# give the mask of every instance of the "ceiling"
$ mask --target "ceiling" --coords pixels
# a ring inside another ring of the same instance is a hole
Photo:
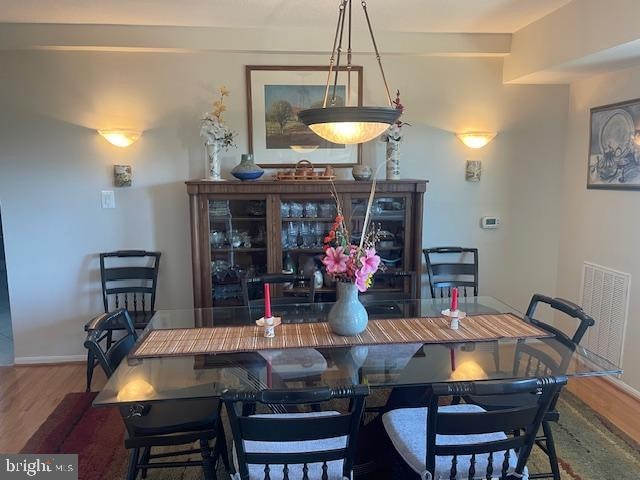
[[[247,28],[268,27],[274,28],[289,27],[333,27],[337,16],[337,0],[0,0],[0,22],[147,25],[198,26]],[[375,30],[423,32],[512,33],[570,2],[565,0],[369,0],[368,4]],[[354,10],[360,10],[359,0],[354,0]]]

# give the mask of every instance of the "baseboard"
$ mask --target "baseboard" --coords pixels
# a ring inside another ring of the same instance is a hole
[[[640,401],[640,391],[639,391],[623,382],[621,379],[614,377],[602,377],[607,381],[613,384],[617,388],[628,394],[636,399]]]
[[[14,361],[14,365],[26,365],[49,364],[71,363],[84,362],[86,361],[86,354],[84,355],[73,355],[51,356],[36,356],[16,357]]]

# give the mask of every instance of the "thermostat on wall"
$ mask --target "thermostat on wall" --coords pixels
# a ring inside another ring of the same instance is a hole
[[[500,224],[500,219],[499,217],[491,216],[483,216],[485,217],[481,217],[481,228],[486,229],[493,229],[497,228]]]

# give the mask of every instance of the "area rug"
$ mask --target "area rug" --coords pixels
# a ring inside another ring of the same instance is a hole
[[[125,478],[128,459],[128,453],[123,446],[124,426],[118,410],[114,408],[93,408],[92,403],[96,393],[69,393],[22,449],[21,453],[77,453],[79,457],[79,480],[116,480]],[[615,429],[569,392],[564,392],[558,405],[561,414],[559,424],[553,426],[562,470],[562,479],[569,480],[638,480],[640,476],[640,449],[638,445],[620,435]],[[151,480],[193,480],[203,478],[200,468],[184,468],[180,469],[150,470],[147,478]],[[548,471],[547,458],[536,448],[528,464],[531,472]],[[385,391],[373,391],[372,400],[384,400]],[[217,478],[228,478],[220,464]]]

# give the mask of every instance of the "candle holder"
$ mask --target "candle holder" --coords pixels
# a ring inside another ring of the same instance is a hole
[[[256,321],[256,325],[261,326],[259,327],[264,327],[264,337],[271,338],[275,337],[275,327],[281,324],[281,317],[271,317],[272,323],[268,322],[266,318],[262,317]]]
[[[450,309],[440,311],[442,315],[450,318],[450,329],[455,330],[459,330],[459,320],[460,320],[466,317],[466,312],[458,310],[451,311]]]

